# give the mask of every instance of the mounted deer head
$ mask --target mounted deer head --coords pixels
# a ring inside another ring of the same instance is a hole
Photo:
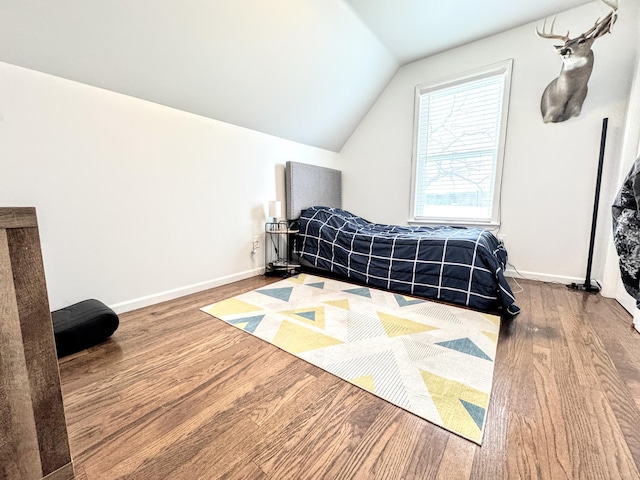
[[[562,40],[563,44],[554,46],[562,58],[563,64],[560,74],[544,90],[541,101],[541,112],[545,123],[555,123],[565,121],[574,116],[579,116],[588,91],[587,84],[593,68],[594,56],[591,48],[596,39],[611,32],[611,28],[617,19],[618,0],[601,0],[612,10],[602,19],[598,19],[593,27],[587,31],[574,38],[570,38],[568,30],[565,35],[558,35],[553,33],[555,18],[552,23],[550,32],[546,34],[546,19],[541,33],[536,27],[536,34],[542,38]]]

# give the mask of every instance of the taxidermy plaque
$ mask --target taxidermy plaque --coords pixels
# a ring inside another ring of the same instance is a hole
[[[541,103],[541,113],[545,123],[555,123],[565,121],[572,117],[580,115],[583,103],[586,97],[588,89],[587,84],[593,68],[594,56],[591,48],[596,39],[611,32],[611,28],[617,18],[618,0],[600,0],[610,8],[609,13],[603,18],[596,21],[593,27],[576,37],[570,39],[568,31],[565,35],[553,34],[555,17],[548,33],[546,31],[546,20],[541,33],[536,27],[536,34],[543,38],[561,40],[563,44],[554,46],[562,58],[563,64],[559,76],[550,83],[543,92]]]

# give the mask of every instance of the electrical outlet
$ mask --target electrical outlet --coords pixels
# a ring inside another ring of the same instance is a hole
[[[260,247],[259,238],[259,237],[260,236],[256,235],[253,237],[252,244],[252,254],[256,254]]]
[[[497,237],[500,242],[504,245],[506,245],[506,243],[507,235],[502,234],[498,234]]]

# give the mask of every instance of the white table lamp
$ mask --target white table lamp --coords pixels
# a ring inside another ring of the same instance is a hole
[[[275,223],[282,213],[281,202],[279,201],[269,201],[269,216],[273,218]]]

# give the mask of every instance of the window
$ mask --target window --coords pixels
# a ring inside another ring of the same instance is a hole
[[[500,188],[512,61],[507,61],[433,84],[420,85],[416,87],[416,105],[413,160],[411,218],[416,222],[498,225],[500,209]]]

